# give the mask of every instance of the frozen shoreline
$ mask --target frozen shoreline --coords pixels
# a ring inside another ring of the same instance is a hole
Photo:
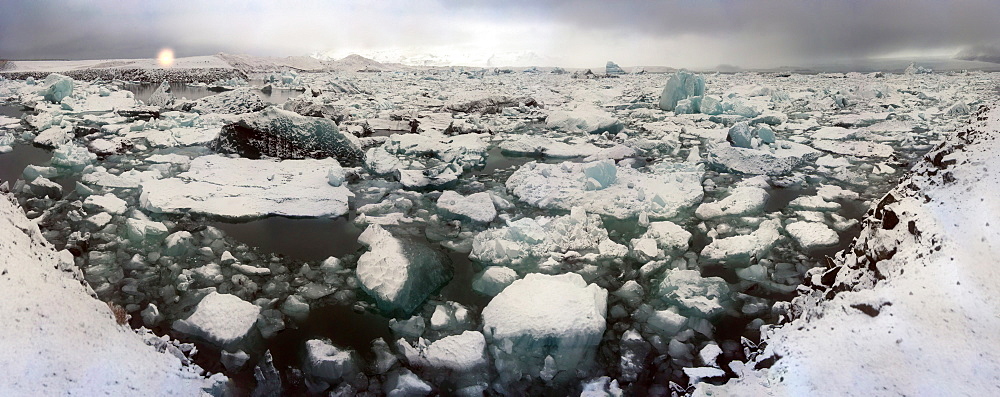
[[[694,395],[869,395],[883,393],[910,395],[994,395],[1000,387],[1000,336],[995,332],[1000,323],[994,309],[1000,305],[1000,286],[995,281],[997,273],[993,260],[1000,255],[998,221],[1000,202],[995,193],[1000,187],[1000,177],[987,168],[1000,160],[1000,151],[995,147],[1000,128],[1000,107],[991,104],[972,115],[972,125],[927,154],[900,183],[867,213],[863,231],[850,248],[838,254],[833,267],[812,269],[789,309],[797,318],[765,332],[766,347],[744,367],[738,361],[733,369],[741,377],[721,386],[702,384]]]
[[[227,379],[220,374],[207,379],[200,368],[193,364],[185,365],[187,358],[170,344],[151,334],[141,335],[127,326],[118,325],[108,306],[94,297],[68,251],[56,252],[44,239],[38,228],[5,193],[0,200],[0,301],[0,314],[4,319],[0,328],[4,336],[0,341],[0,364],[6,369],[0,376],[0,394],[7,395],[132,395],[139,394],[164,396],[216,394]]]

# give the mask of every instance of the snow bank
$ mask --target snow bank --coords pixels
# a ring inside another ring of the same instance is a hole
[[[911,175],[879,201],[863,222],[864,229],[850,248],[836,255],[834,267],[813,269],[789,309],[795,320],[766,332],[767,347],[749,364],[735,363],[732,368],[741,377],[721,386],[702,385],[695,395],[805,395],[809,394],[852,395],[890,394],[913,395],[994,395],[1000,383],[996,376],[1000,371],[1000,319],[995,308],[1000,307],[1000,285],[996,281],[995,259],[1000,253],[995,241],[1000,241],[1000,201],[995,194],[1000,187],[1000,175],[983,166],[1000,162],[997,138],[1000,133],[1000,108],[983,108],[973,116],[973,127],[952,137],[948,142],[926,155],[913,169]],[[764,367],[776,358],[770,368],[750,370],[752,366]]]
[[[116,324],[109,306],[91,297],[93,292],[72,275],[79,274],[68,251],[55,252],[42,236],[37,226],[28,220],[17,206],[5,196],[0,200],[0,293],[3,336],[0,340],[0,364],[4,369],[0,375],[0,395],[133,395],[140,392],[145,395],[197,395],[210,392],[226,378],[218,375],[206,380],[200,375],[201,369],[194,365],[186,366],[174,355],[157,352],[155,347],[147,345],[161,340],[144,338],[129,328]]]

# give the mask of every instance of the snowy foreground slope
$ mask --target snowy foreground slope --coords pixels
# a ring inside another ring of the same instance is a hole
[[[170,396],[214,394],[226,379],[220,374],[206,380],[197,366],[181,364],[189,359],[176,346],[153,335],[142,336],[128,327],[117,324],[108,305],[90,296],[90,289],[73,276],[79,272],[67,251],[56,252],[44,239],[37,226],[26,218],[22,210],[5,195],[0,200],[0,296],[0,318],[0,368],[0,395],[155,395]]]
[[[765,333],[766,348],[744,369],[738,361],[732,369],[742,377],[721,386],[701,385],[695,395],[942,395],[996,395],[1000,389],[1000,317],[995,309],[1000,305],[1000,288],[996,259],[1000,253],[1000,232],[995,225],[1000,224],[1000,175],[990,169],[1000,161],[997,139],[1000,129],[1000,106],[982,107],[973,117],[973,125],[930,152],[912,170],[910,176],[890,192],[868,212],[861,235],[849,249],[837,255],[834,267],[812,269],[790,309],[798,318]]]

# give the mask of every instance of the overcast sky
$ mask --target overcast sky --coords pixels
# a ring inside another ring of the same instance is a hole
[[[755,0],[751,1],[537,0],[491,1],[460,0],[418,1],[275,1],[261,2],[194,0],[149,1],[141,0],[0,0],[0,59],[65,59],[154,58],[159,49],[171,46],[179,57],[227,52],[260,55],[304,55],[317,51],[374,50],[417,46],[442,51],[504,52],[529,51],[557,60],[565,66],[601,66],[610,59],[624,66],[651,65],[698,67],[726,64],[745,66],[783,66],[850,58],[952,54],[965,45],[1000,41],[1000,0]]]

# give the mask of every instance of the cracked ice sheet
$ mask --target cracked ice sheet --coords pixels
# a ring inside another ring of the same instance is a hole
[[[146,181],[142,183],[141,206],[147,210],[160,213],[178,213],[193,212],[231,218],[250,218],[274,215],[316,217],[325,216],[335,217],[348,213],[348,199],[354,195],[344,186],[335,187],[328,184],[328,171],[338,165],[336,159],[275,161],[234,158],[213,155],[200,157],[191,161],[190,169],[174,178]]]
[[[531,205],[544,209],[556,209],[569,210],[575,207],[581,207],[589,213],[595,213],[621,219],[636,217],[644,211],[651,219],[666,219],[674,217],[681,211],[701,202],[703,195],[701,180],[704,171],[702,166],[683,163],[677,164],[661,164],[654,168],[652,173],[645,173],[628,166],[618,166],[612,182],[602,189],[587,190],[588,178],[584,170],[599,162],[548,164],[530,162],[514,172],[506,183],[508,189],[521,200]]]

